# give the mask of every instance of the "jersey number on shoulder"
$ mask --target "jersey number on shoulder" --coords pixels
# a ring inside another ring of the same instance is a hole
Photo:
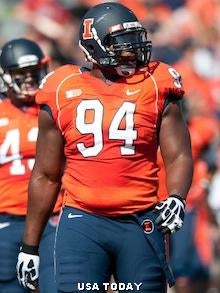
[[[168,70],[168,71],[172,77],[173,77],[175,81],[173,82],[174,84],[177,88],[181,88],[182,86],[181,79],[181,75],[173,68],[171,66]]]
[[[22,157],[20,153],[20,131],[17,127],[16,129],[12,129],[8,131],[3,142],[0,146],[0,164],[5,164],[11,162],[11,167],[10,165],[9,171],[11,175],[21,175],[25,174],[25,166],[22,162]],[[36,127],[32,127],[34,128],[31,128],[27,135],[27,141],[30,142],[35,142],[37,139],[38,128]],[[28,167],[31,171],[32,167],[33,169],[34,159],[30,159],[26,162],[28,162]],[[10,151],[10,156],[9,154]]]
[[[93,146],[88,147],[83,143],[77,143],[77,147],[80,153],[85,157],[95,156],[99,154],[102,150],[104,145],[103,132],[102,126],[103,124],[104,107],[99,100],[84,100],[80,102],[77,108],[76,127],[81,134],[93,134],[94,140]],[[134,120],[135,104],[130,102],[124,102],[121,106],[116,112],[111,122],[109,127],[108,138],[112,140],[124,140],[124,145],[120,147],[120,151],[122,155],[131,155],[135,154],[134,140],[138,139],[137,138],[137,130],[134,129]],[[86,111],[93,110],[94,112],[94,118],[92,123],[86,123]],[[125,128],[120,130],[120,125],[122,122],[125,118]]]

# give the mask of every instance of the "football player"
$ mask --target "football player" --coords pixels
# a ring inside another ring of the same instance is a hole
[[[46,222],[56,200],[61,178],[64,188],[64,206],[58,227],[55,250],[57,292],[85,292],[92,288],[105,292],[112,273],[117,284],[124,284],[127,291],[161,293],[166,292],[166,281],[172,286],[174,281],[169,265],[166,260],[164,234],[176,232],[183,225],[185,201],[191,182],[193,166],[188,129],[182,117],[179,102],[184,93],[179,73],[169,65],[150,60],[152,46],[148,33],[131,10],[116,2],[100,4],[89,9],[82,21],[79,36],[79,44],[85,54],[87,60],[92,63],[92,69],[69,65],[61,67],[45,78],[36,99],[41,108],[39,115],[39,131],[36,163],[31,175],[29,193],[29,205],[23,246],[18,258],[17,268],[19,279],[27,289],[35,285],[28,264],[33,263],[37,275],[39,258],[38,253],[39,242]],[[158,168],[156,157],[158,145],[160,145],[166,167],[167,177],[168,198],[160,203],[157,195],[158,181]],[[62,169],[64,157],[66,157],[66,164],[63,174]],[[32,255],[27,252],[32,249]]]
[[[16,262],[22,240],[27,209],[27,204],[28,182],[34,162],[35,156],[36,141],[38,132],[38,107],[35,103],[35,96],[39,86],[40,81],[48,72],[48,59],[36,43],[27,39],[19,38],[7,42],[2,48],[0,56],[1,78],[4,83],[4,89],[5,93],[4,98],[0,100],[0,257],[1,261],[0,270],[0,293],[22,293],[28,291],[19,284],[16,273]],[[40,287],[41,293],[48,293],[55,292],[55,283],[53,275],[53,246],[55,234],[56,218],[60,209],[61,203],[59,198],[54,210],[54,214],[50,218],[42,238],[40,246],[41,263],[40,266]]]

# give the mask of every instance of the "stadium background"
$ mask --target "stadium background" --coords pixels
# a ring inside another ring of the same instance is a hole
[[[220,177],[220,137],[219,133],[220,127],[220,0],[117,0],[121,3],[131,8],[150,32],[153,45],[153,59],[158,59],[174,66],[182,75],[186,93],[184,110],[188,123],[193,126],[193,151],[195,162],[195,170],[194,181],[190,193],[190,200],[188,210],[192,208],[199,212],[195,232],[195,238],[200,249],[201,257],[208,266],[211,278],[208,293],[220,292],[220,232],[219,228],[220,222]],[[52,59],[51,70],[62,64],[69,63],[82,64],[84,58],[78,46],[78,29],[82,16],[91,5],[109,1],[87,0],[0,0],[0,46],[10,39],[17,37],[25,37],[35,40]]]

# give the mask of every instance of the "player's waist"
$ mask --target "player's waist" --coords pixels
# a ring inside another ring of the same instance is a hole
[[[151,206],[142,210],[134,211],[134,212],[130,214],[126,214],[118,215],[111,217],[115,219],[115,220],[122,221],[126,221],[126,222],[130,220],[132,220],[130,221],[136,220],[137,217],[141,217],[145,214],[149,212],[152,212],[154,210],[155,206],[155,204],[152,204]]]
[[[101,194],[97,193],[96,195],[86,194],[80,194],[80,196],[76,194],[71,194],[67,191],[65,191],[64,196],[64,205],[84,210],[85,211],[93,213],[100,215],[112,217],[124,215],[134,213],[140,212],[144,210],[151,209],[156,205],[157,201],[157,194],[156,189],[149,192],[150,193],[144,192],[141,194],[132,194],[132,192],[129,194],[124,194],[120,196],[120,194],[112,192],[107,195],[105,194]]]

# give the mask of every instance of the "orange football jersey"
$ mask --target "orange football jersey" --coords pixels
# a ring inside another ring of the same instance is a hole
[[[145,67],[130,78],[122,78],[117,82],[109,84],[91,75],[89,70],[83,69],[73,65],[66,65],[49,74],[42,83],[41,88],[37,95],[36,101],[40,104],[46,104],[50,107],[53,117],[65,140],[65,153],[67,161],[63,178],[64,194],[64,204],[99,214],[110,216],[114,216],[131,213],[151,207],[157,202],[157,194],[158,182],[156,157],[158,145],[158,129],[165,100],[168,95],[181,99],[183,92],[179,74],[171,67],[165,64],[157,62],[151,62],[149,72]]]
[[[32,168],[34,163],[36,142],[38,130],[38,120],[37,115],[38,111],[37,108],[27,108],[27,111],[23,111],[12,105],[9,99],[0,100],[0,213],[4,213],[16,215],[26,215],[27,203],[27,195],[28,183]],[[56,204],[55,211],[59,211],[62,199],[60,198]]]

